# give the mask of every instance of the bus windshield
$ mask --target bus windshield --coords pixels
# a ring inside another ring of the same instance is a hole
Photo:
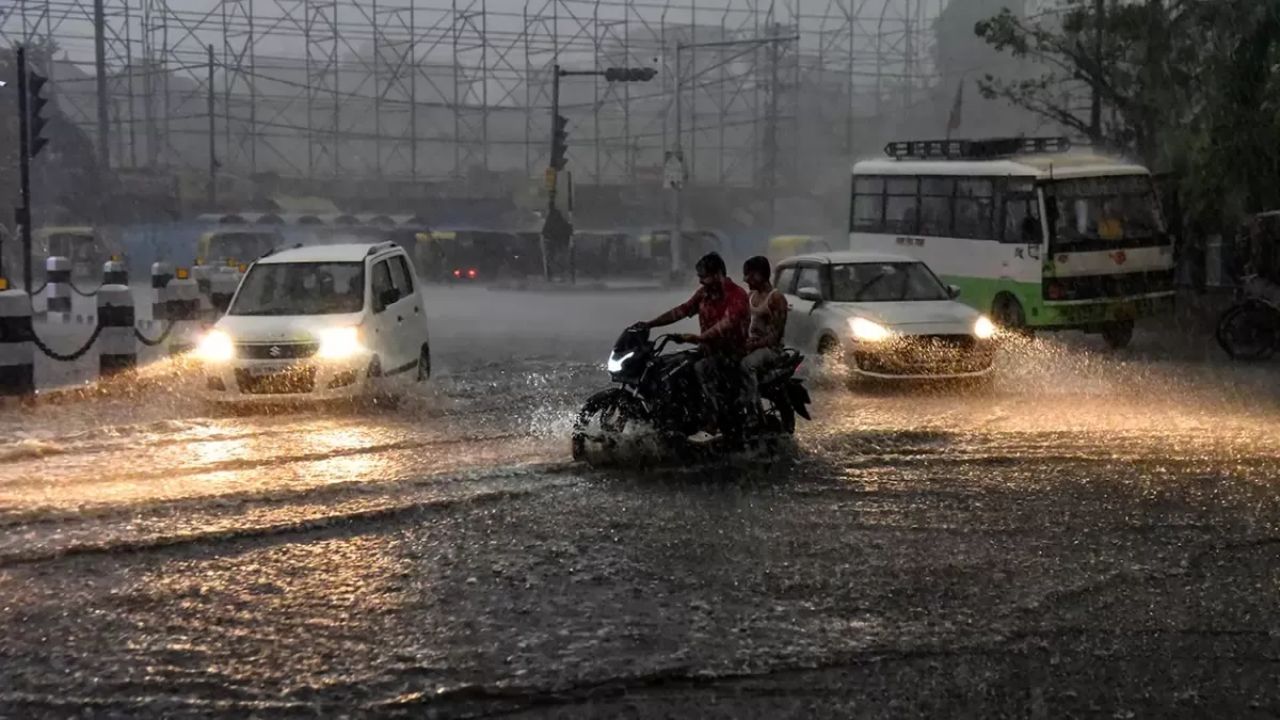
[[[1150,178],[1143,176],[1113,176],[1055,181],[1046,185],[1046,196],[1049,200],[1053,251],[1113,250],[1117,248],[1160,244],[1167,241]]]
[[[230,315],[253,316],[289,316],[352,313],[361,311],[364,304],[364,264],[359,262],[259,263],[249,271],[229,311]]]
[[[941,301],[950,299],[948,291],[931,271],[921,262],[882,262],[841,264],[831,266],[831,280],[832,300],[836,302],[888,302],[911,301]]]

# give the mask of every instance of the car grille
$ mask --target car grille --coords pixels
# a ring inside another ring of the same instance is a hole
[[[272,360],[297,359],[311,357],[318,349],[318,344],[313,342],[307,343],[279,343],[275,344],[263,343],[242,343],[237,345],[237,354],[240,359]]]
[[[902,338],[877,349],[855,351],[854,359],[858,368],[867,372],[889,375],[941,375],[975,373],[988,369],[993,361],[994,351],[990,344],[981,342],[969,335],[931,335]]]
[[[312,392],[315,385],[316,367],[291,367],[266,375],[253,376],[246,369],[236,369],[237,384],[241,393],[250,394],[300,394]]]

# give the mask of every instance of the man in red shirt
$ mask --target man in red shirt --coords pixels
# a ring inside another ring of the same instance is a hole
[[[701,441],[709,440],[713,435],[709,432],[718,416],[719,394],[717,390],[723,372],[734,373],[745,353],[749,321],[748,297],[745,291],[728,277],[725,262],[717,253],[710,253],[699,260],[695,266],[700,286],[693,296],[686,302],[650,321],[641,323],[646,328],[667,326],[686,318],[698,315],[700,332],[696,334],[683,334],[676,337],[683,342],[700,344],[705,356],[694,364],[707,406],[707,427],[690,439]]]

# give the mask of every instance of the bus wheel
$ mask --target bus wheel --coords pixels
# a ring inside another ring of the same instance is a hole
[[[1109,323],[1101,328],[1101,334],[1108,347],[1114,350],[1123,349],[1129,344],[1132,338],[1134,330],[1134,324],[1132,320]]]
[[[1033,331],[1027,327],[1025,312],[1017,299],[1007,294],[1003,294],[996,297],[992,312],[992,319],[1004,331],[1028,337],[1032,335]]]

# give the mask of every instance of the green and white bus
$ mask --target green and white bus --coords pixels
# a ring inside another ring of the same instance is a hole
[[[1101,334],[1113,348],[1129,343],[1135,319],[1173,312],[1174,266],[1172,239],[1164,227],[1151,175],[1146,168],[1084,151],[1072,151],[1066,138],[1018,138],[974,141],[905,141],[886,145],[886,158],[859,162],[853,168],[850,246],[855,250],[903,253],[920,259],[961,292],[960,299],[989,315],[1005,328],[1019,331],[1077,329]]]

